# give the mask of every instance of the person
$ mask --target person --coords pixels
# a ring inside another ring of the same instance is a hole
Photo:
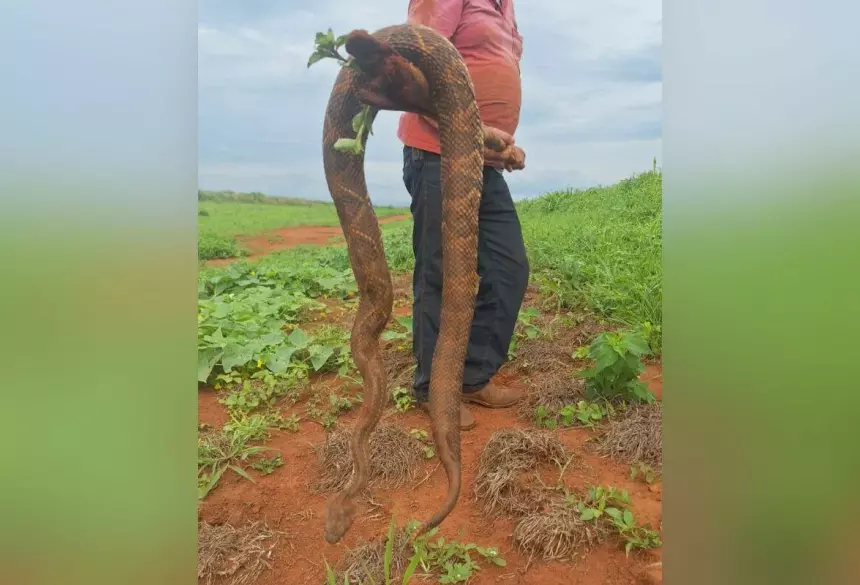
[[[523,40],[517,29],[513,0],[409,0],[407,23],[428,26],[449,39],[462,55],[472,78],[482,122],[511,145],[502,154],[485,150],[485,164],[479,213],[478,270],[480,281],[465,363],[463,401],[491,408],[505,408],[514,405],[522,396],[520,391],[494,383],[492,379],[505,361],[529,277],[529,266],[518,216],[503,173],[525,168],[525,153],[512,139],[519,123],[521,96],[520,60]],[[440,144],[437,126],[430,120],[411,112],[400,116],[398,136],[403,144],[403,181],[412,199],[410,208],[414,222],[412,241],[415,260],[413,280],[413,350],[416,363],[412,393],[421,408],[427,408],[432,358],[439,329],[442,297]],[[475,427],[474,417],[461,402],[460,425],[463,430]]]

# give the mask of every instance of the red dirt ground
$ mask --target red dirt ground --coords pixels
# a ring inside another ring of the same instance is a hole
[[[300,226],[280,229],[253,236],[237,238],[240,244],[249,250],[249,255],[244,259],[253,259],[275,251],[301,245],[324,245],[330,243],[333,237],[342,239],[343,233],[340,226]],[[233,258],[215,259],[208,261],[206,265],[223,266],[239,259]],[[382,224],[407,219],[408,215],[386,216],[378,221]]]
[[[273,553],[272,570],[263,572],[257,585],[320,585],[325,581],[323,558],[334,564],[348,547],[355,546],[360,537],[371,539],[384,535],[393,512],[401,524],[408,519],[424,519],[441,504],[446,486],[445,474],[435,458],[425,465],[420,478],[431,476],[416,488],[393,490],[375,489],[373,495],[382,508],[370,508],[364,503],[352,529],[340,545],[328,545],[323,538],[323,516],[328,495],[313,493],[308,485],[318,474],[317,459],[312,447],[324,442],[325,432],[318,423],[302,422],[298,434],[274,431],[268,446],[281,452],[285,465],[268,476],[256,477],[256,485],[229,472],[199,507],[199,518],[210,523],[229,522],[235,526],[247,521],[263,519],[284,534]],[[513,427],[524,428],[529,425],[518,419],[512,410],[491,410],[470,406],[478,424],[476,428],[462,434],[463,490],[458,506],[441,528],[440,534],[450,539],[459,537],[461,541],[499,548],[508,565],[503,568],[485,566],[470,583],[477,584],[504,583],[514,585],[630,585],[661,583],[661,569],[649,565],[662,561],[662,551],[634,554],[628,559],[615,543],[607,543],[587,554],[575,564],[532,562],[512,548],[510,537],[513,527],[512,521],[503,519],[489,524],[477,507],[473,495],[476,467],[481,450],[496,430]],[[564,482],[573,489],[596,484],[611,485],[629,490],[637,519],[659,529],[662,518],[662,497],[660,487],[629,480],[629,468],[592,454],[586,445],[591,435],[580,428],[559,433],[564,444],[586,463],[579,469],[568,469]],[[202,389],[199,393],[199,422],[216,426],[224,424],[228,418],[214,392]],[[423,413],[412,411],[406,414],[389,414],[390,419],[406,428],[423,428],[429,431],[429,421]],[[503,372],[496,378],[501,383],[523,387],[516,374]],[[339,423],[351,421],[357,415],[353,413],[340,418]],[[660,366],[649,367],[652,374],[660,375]],[[300,405],[293,410],[301,414],[304,408]]]
[[[437,458],[424,463],[417,486],[397,490],[375,489],[372,497],[381,507],[372,507],[359,500],[359,514],[352,528],[339,545],[328,545],[323,537],[324,508],[330,494],[314,494],[308,485],[319,475],[314,447],[323,444],[325,431],[317,422],[301,421],[299,433],[273,431],[267,446],[281,453],[285,464],[266,477],[253,473],[255,484],[228,471],[214,490],[199,504],[198,519],[215,524],[228,522],[235,526],[254,520],[264,520],[283,533],[270,561],[273,569],[263,572],[254,585],[322,585],[325,581],[324,559],[334,566],[348,548],[355,546],[359,540],[384,537],[393,513],[401,526],[408,519],[425,520],[442,503],[447,483]],[[462,434],[463,489],[458,505],[440,529],[440,536],[498,548],[508,564],[500,568],[482,562],[482,569],[469,583],[475,585],[656,585],[662,582],[662,549],[626,556],[618,543],[610,541],[583,555],[574,563],[547,563],[525,557],[514,549],[510,538],[513,528],[512,520],[487,521],[474,501],[474,485],[478,456],[494,432],[504,428],[527,428],[530,424],[518,419],[514,409],[492,410],[469,406],[477,422],[476,428]],[[568,469],[563,480],[568,487],[579,488],[599,484],[624,488],[629,492],[637,520],[659,530],[662,520],[661,484],[650,486],[630,479],[629,467],[593,454],[587,443],[594,436],[582,428],[559,431],[560,440],[585,463]],[[342,235],[339,227],[323,228],[291,228],[278,231],[284,239],[274,244],[263,236],[242,242],[257,254],[305,243],[326,244],[331,237]],[[198,422],[220,427],[229,419],[225,410],[217,401],[219,396],[209,388],[198,391]],[[402,415],[391,411],[385,415],[405,428],[423,428],[429,432],[429,421],[425,414],[415,410]],[[662,399],[662,369],[660,363],[648,365],[642,376],[658,398]],[[506,366],[495,381],[527,390],[519,375]],[[304,404],[300,403],[284,412],[304,415]],[[358,414],[350,413],[339,418],[338,424],[350,423]],[[397,308],[396,315],[410,315],[410,306]]]

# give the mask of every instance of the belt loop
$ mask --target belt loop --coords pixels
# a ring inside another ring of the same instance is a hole
[[[413,147],[412,148],[412,157],[413,161],[419,161],[423,159],[423,153],[420,149]]]

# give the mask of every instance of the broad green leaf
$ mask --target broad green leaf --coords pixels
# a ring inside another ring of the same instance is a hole
[[[329,347],[324,348],[320,346],[314,346],[321,348],[318,350],[313,352],[311,358],[312,365],[315,371],[319,371],[327,362],[334,353],[333,349]]]
[[[405,329],[410,332],[412,331],[413,327],[413,316],[401,316],[396,318],[396,321]]]
[[[584,521],[589,521],[594,519],[599,515],[599,511],[593,508],[586,508],[580,516],[580,519]]]
[[[260,342],[265,345],[277,345],[283,342],[285,338],[285,336],[283,332],[279,330],[273,331],[264,335],[260,338]]]
[[[608,515],[614,519],[616,519],[616,520],[621,518],[622,513],[619,509],[612,507],[608,507],[604,510],[607,515]]]
[[[280,374],[285,372],[289,367],[291,358],[296,349],[296,348],[289,346],[282,346],[275,352],[269,355],[265,360],[266,367],[275,374]]]
[[[319,52],[314,52],[316,53],[311,54],[307,63],[307,68],[309,68],[314,64],[325,58],[325,55],[324,55]]]
[[[235,344],[230,344],[225,348],[223,357],[221,359],[221,365],[225,372],[230,372],[234,367],[247,364],[253,358],[253,352],[242,346]]]
[[[222,358],[224,352],[215,348],[210,348],[198,352],[198,381],[204,383],[207,381],[215,364]]]
[[[328,278],[324,277],[322,278],[318,278],[317,282],[321,288],[325,291],[332,291],[336,290],[338,286],[343,281],[339,278]]]
[[[628,526],[635,526],[635,521],[634,517],[632,513],[629,509],[625,509],[623,513],[623,522]]]
[[[306,348],[310,340],[309,336],[299,328],[295,328],[289,336],[289,341],[295,348],[300,349]]]
[[[645,340],[645,339],[634,333],[627,333],[623,336],[625,348],[630,352],[638,356],[647,355],[651,353],[650,348]]]
[[[215,305],[215,310],[212,315],[216,319],[222,319],[226,317],[231,314],[232,310],[231,305],[218,301]]]
[[[218,327],[211,335],[204,336],[204,340],[214,345],[221,346],[226,342],[222,332],[222,328]]]

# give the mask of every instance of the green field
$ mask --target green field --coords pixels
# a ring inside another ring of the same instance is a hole
[[[532,279],[541,292],[543,303],[556,311],[573,310],[588,312],[606,321],[643,332],[655,353],[660,353],[662,341],[661,193],[662,175],[658,172],[647,172],[609,187],[551,193],[518,205],[531,266]],[[312,307],[320,295],[342,298],[355,287],[344,245],[320,247],[302,247],[275,252],[254,262],[238,261],[225,268],[203,267],[200,274],[201,302],[226,306],[225,292],[234,294],[229,305],[262,302],[270,306],[263,312],[284,317],[281,294],[291,296],[297,310],[305,304]],[[402,273],[412,270],[411,221],[383,226],[384,245],[391,270]],[[325,206],[322,210],[309,217],[324,218]],[[247,361],[259,358],[259,347]],[[268,327],[280,326],[276,319]]]
[[[198,234],[199,256],[201,260],[241,256],[241,248],[236,241],[236,236],[252,236],[278,229],[302,226],[330,226],[339,225],[334,204],[328,202],[314,202],[287,198],[267,197],[261,194],[249,194],[237,193],[230,195],[220,193],[202,192],[198,197]],[[408,213],[408,209],[389,207],[376,207],[378,217],[383,217]]]

